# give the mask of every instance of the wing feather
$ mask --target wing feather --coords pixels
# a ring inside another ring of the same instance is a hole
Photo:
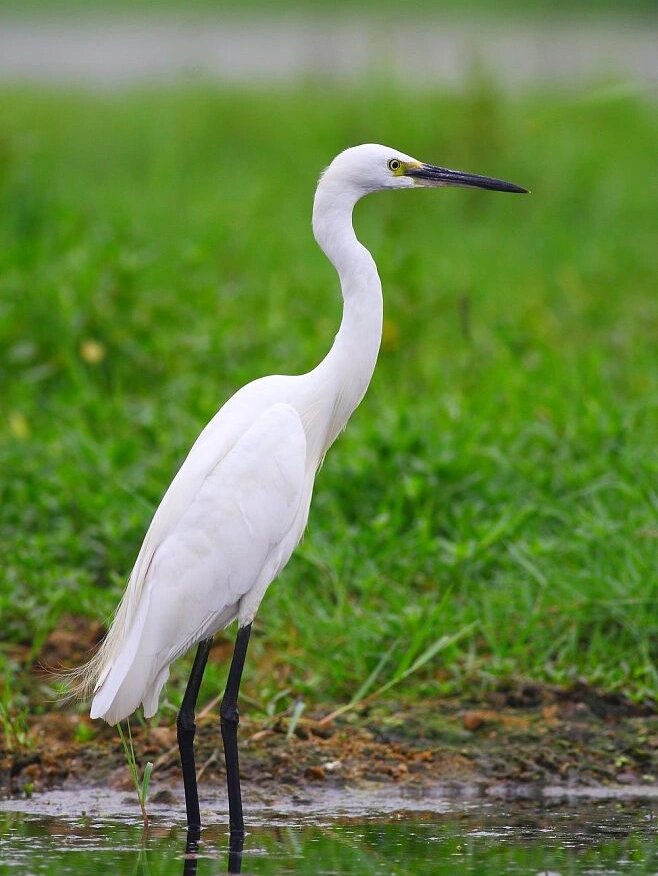
[[[187,506],[161,543],[154,548],[145,572],[143,586],[119,650],[99,682],[92,706],[92,717],[102,716],[113,723],[131,713],[141,701],[147,700],[149,715],[156,711],[159,692],[166,679],[168,665],[195,643],[230,622],[237,614],[240,601],[256,585],[268,584],[281,566],[281,549],[299,519],[305,493],[306,439],[302,423],[296,410],[288,404],[275,404],[264,411],[214,467],[210,469]]]

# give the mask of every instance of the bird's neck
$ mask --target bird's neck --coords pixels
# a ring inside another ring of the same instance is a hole
[[[343,297],[343,314],[341,324],[331,349],[315,371],[327,377],[328,385],[334,388],[334,396],[325,449],[334,441],[363,397],[370,382],[376,362],[382,337],[383,305],[381,284],[374,260],[366,248],[357,240],[352,223],[352,210],[360,194],[338,190],[326,176],[320,182],[315,197],[313,215],[313,229],[316,240],[338,273]]]

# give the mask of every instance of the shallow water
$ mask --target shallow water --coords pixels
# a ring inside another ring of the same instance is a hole
[[[500,802],[456,804],[451,813],[415,813],[396,816],[329,819],[325,815],[281,818],[261,812],[246,840],[242,861],[242,874],[301,874],[317,876],[400,874],[497,874],[531,874],[535,876],[570,876],[577,874],[658,874],[657,804],[650,802],[579,801],[576,807],[560,803]],[[49,816],[19,812],[0,812],[0,874],[136,874],[150,876],[188,873],[200,876],[227,872],[227,837],[223,827],[211,826],[204,831],[197,856],[185,859],[185,830],[169,818],[157,817],[146,835],[135,819]]]

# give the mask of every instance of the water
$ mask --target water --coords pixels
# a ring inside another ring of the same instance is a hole
[[[273,817],[262,811],[246,840],[241,873],[307,876],[403,876],[429,874],[453,874],[559,876],[606,874],[658,874],[658,841],[653,802],[579,801],[577,808],[561,804],[496,802],[458,805],[448,814],[414,812],[411,816],[330,819],[324,816]],[[213,825],[205,830],[197,857],[185,859],[184,829],[169,818],[158,817],[146,835],[136,821],[91,817],[73,818],[14,812],[0,812],[0,874],[43,874],[131,874],[147,876],[220,874],[227,871],[227,838],[223,827]]]

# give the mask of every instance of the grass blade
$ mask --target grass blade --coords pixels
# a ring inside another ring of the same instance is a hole
[[[152,762],[147,762],[144,771],[142,779],[141,792],[142,798],[145,804],[146,803],[150,781],[154,766]]]
[[[371,701],[420,669],[441,651],[460,641],[468,635],[479,625],[476,621],[464,627],[455,634],[442,636],[431,644],[409,667],[396,675],[369,695],[362,696],[357,700],[356,695],[346,704],[335,710],[320,720],[320,724],[328,723],[338,716],[347,712],[366,701]],[[366,682],[361,689],[365,687]]]
[[[349,705],[352,705],[363,700],[373,686],[400,641],[399,637],[393,641],[389,647],[383,654],[373,670],[350,700]]]
[[[305,702],[299,697],[295,702],[291,718],[286,735],[286,742],[290,741],[294,733],[299,720],[305,709]]]
[[[130,720],[127,720],[127,730],[128,734],[127,739],[119,722],[117,725],[118,733],[120,738],[126,760],[136,792],[142,815],[144,827],[148,827],[149,821],[148,814],[146,808],[146,802],[149,784],[153,769],[153,765],[150,761],[146,765],[141,782],[139,778],[139,772],[137,766],[130,724]]]

